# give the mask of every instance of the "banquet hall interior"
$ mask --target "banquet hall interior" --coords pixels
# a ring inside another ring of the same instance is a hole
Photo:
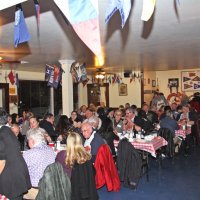
[[[39,0],[39,12],[36,8],[35,0],[0,0],[0,105],[10,114],[17,112],[20,116],[27,107],[41,119],[47,111],[54,114],[55,118],[62,113],[70,117],[73,110],[78,110],[83,105],[94,104],[98,106],[103,102],[106,108],[118,109],[120,105],[128,103],[140,108],[145,104],[150,105],[155,93],[162,93],[170,106],[174,103],[179,105],[186,96],[190,101],[196,93],[200,96],[200,4],[200,0],[152,0],[154,7],[150,10],[151,4],[144,0],[126,0],[130,6],[130,10],[126,7],[117,7],[112,14],[108,15],[109,7],[115,0],[86,0],[91,3],[90,7],[84,6],[82,10],[77,8],[75,13],[71,14],[67,2],[72,1],[54,0]],[[141,200],[145,199],[178,200],[198,200],[200,195],[198,185],[199,181],[200,153],[199,144],[193,144],[191,156],[182,155],[173,157],[172,159],[162,158],[162,167],[155,157],[149,157],[149,182],[143,175],[136,190],[131,190],[122,186],[119,192],[108,192],[105,186],[97,191],[100,199],[119,200],[136,198]],[[25,41],[20,41],[20,29],[17,24],[16,13],[19,3],[23,12],[27,33]],[[93,3],[98,12],[89,12]],[[95,20],[87,24],[90,20],[90,13],[94,18],[97,13]],[[55,70],[58,70],[57,77],[55,77]]]

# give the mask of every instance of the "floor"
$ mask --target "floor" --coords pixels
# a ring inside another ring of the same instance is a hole
[[[140,181],[137,190],[133,191],[122,186],[119,192],[107,192],[106,187],[101,188],[98,192],[99,194],[100,200],[127,200],[131,199],[140,200],[200,200],[200,147],[195,147],[191,155],[192,156],[185,157],[182,155],[178,155],[173,159],[165,158],[162,162],[162,168],[159,168],[158,162],[154,159],[150,158],[149,182],[146,181],[146,176],[143,176]]]

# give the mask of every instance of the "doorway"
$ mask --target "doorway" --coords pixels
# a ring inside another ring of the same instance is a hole
[[[7,83],[0,83],[0,107],[6,110],[7,113],[9,113],[9,84]]]
[[[104,102],[106,107],[109,107],[109,83],[104,83],[102,84],[87,84],[87,88],[88,102],[88,106],[91,102],[92,103],[96,106],[97,106],[101,103],[99,102]]]

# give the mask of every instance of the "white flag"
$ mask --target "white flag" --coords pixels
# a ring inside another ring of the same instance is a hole
[[[148,21],[151,17],[154,11],[155,6],[156,2],[156,0],[143,0],[143,8],[142,13],[141,20],[146,21]]]
[[[7,8],[21,3],[26,1],[28,0],[0,0],[0,10],[6,9]]]

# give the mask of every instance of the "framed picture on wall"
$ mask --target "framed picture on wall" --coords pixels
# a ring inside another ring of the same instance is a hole
[[[182,91],[195,91],[200,90],[200,71],[184,71],[182,72],[181,73],[181,83]]]
[[[127,84],[122,83],[120,84],[119,85],[119,96],[127,96],[128,95],[127,90]]]
[[[156,80],[152,80],[152,87],[156,87]]]
[[[171,87],[179,87],[179,79],[177,78],[171,78],[169,79],[168,80],[168,86]]]

